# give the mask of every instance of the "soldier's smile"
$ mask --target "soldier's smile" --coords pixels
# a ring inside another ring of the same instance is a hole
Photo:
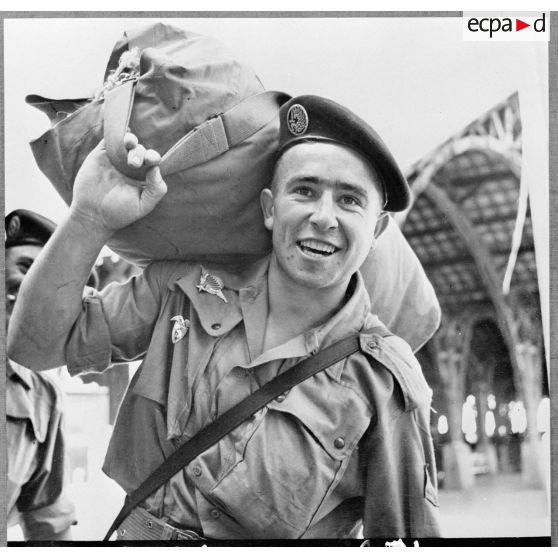
[[[334,254],[341,249],[327,242],[314,239],[304,239],[296,242],[297,246],[302,253],[307,256],[321,258],[325,258]]]

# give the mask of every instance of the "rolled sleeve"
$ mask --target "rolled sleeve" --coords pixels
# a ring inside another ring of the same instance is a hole
[[[88,289],[83,299],[81,312],[72,329],[66,347],[66,360],[69,373],[73,375],[88,371],[104,371],[114,363],[131,361],[143,357],[147,349],[156,320],[161,298],[161,266],[154,264],[139,275],[132,277],[124,283],[112,283],[100,292]]]
[[[98,295],[84,297],[82,304],[82,311],[78,320],[72,330],[66,349],[66,357],[67,367],[71,376],[87,371],[103,371],[110,366],[112,353],[109,329],[103,311],[102,302]]]

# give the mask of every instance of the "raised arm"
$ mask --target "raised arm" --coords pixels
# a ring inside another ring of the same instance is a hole
[[[64,364],[66,339],[80,311],[83,290],[92,267],[102,247],[116,231],[136,221],[152,211],[166,193],[166,186],[159,171],[160,156],[154,151],[143,148],[132,134],[126,134],[125,145],[128,150],[128,164],[132,167],[145,167],[147,171],[145,181],[134,180],[122,174],[112,166],[102,143],[88,156],[78,174],[74,185],[73,200],[68,213],[37,258],[25,277],[8,327],[7,342],[8,355],[18,363],[36,370],[43,370]]]

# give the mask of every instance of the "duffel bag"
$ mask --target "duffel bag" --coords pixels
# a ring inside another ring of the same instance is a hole
[[[377,240],[375,248],[371,250],[360,269],[371,300],[371,310],[379,317],[389,330],[406,340],[415,352],[428,341],[439,327],[441,319],[441,310],[434,290],[418,258],[410,246],[394,219],[390,217],[388,225]]]
[[[224,262],[259,257],[269,251],[270,239],[264,228],[259,201],[260,190],[269,184],[278,134],[278,109],[289,97],[284,93],[265,91],[254,71],[240,62],[217,40],[160,23],[124,34],[124,38],[116,44],[110,57],[101,94],[93,99],[53,100],[34,95],[27,96],[26,101],[47,113],[51,119],[52,128],[30,144],[37,164],[67,204],[71,203],[74,179],[85,157],[104,137],[110,161],[123,173],[136,178],[142,173],[127,167],[123,137],[128,128],[136,134],[142,144],[162,154],[161,171],[168,185],[168,193],[152,213],[116,233],[107,245],[124,258],[142,266],[155,259],[191,259],[213,262]]]

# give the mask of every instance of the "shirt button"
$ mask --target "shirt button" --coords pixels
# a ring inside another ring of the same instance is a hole
[[[282,395],[277,396],[275,400],[279,403],[283,402],[285,400],[286,396],[285,394],[280,394]]]
[[[211,328],[214,330],[219,330],[221,328],[221,324],[219,323],[215,323],[211,325]]]
[[[201,467],[196,465],[196,466],[193,467],[193,472],[194,476],[198,477],[202,475],[202,471]]]
[[[334,440],[334,446],[336,449],[340,449],[344,448],[345,444],[345,442],[344,438],[340,437]]]
[[[219,510],[215,509],[212,509],[210,513],[211,517],[215,519],[218,519],[220,517],[220,513]]]
[[[368,342],[367,343],[367,347],[370,349],[372,349],[376,348],[376,342],[374,341],[370,341]]]

